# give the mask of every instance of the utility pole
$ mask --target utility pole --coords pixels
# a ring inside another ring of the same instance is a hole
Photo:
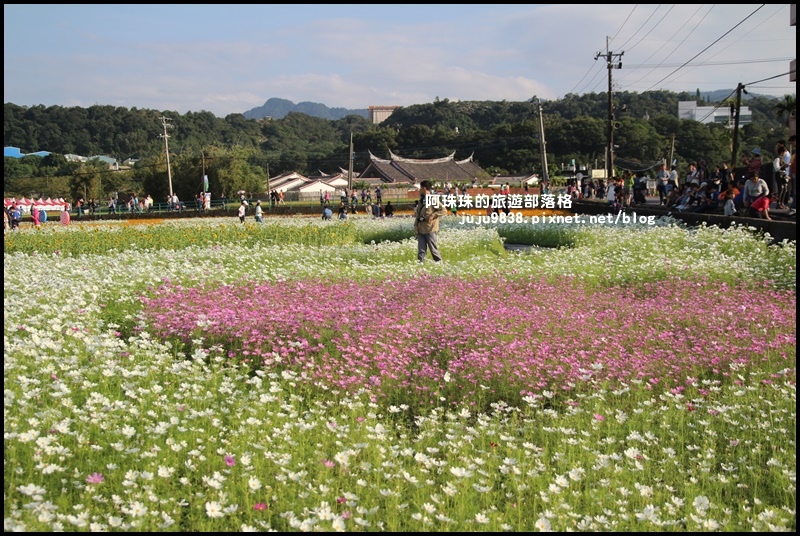
[[[353,186],[352,182],[353,178],[353,166],[354,156],[353,137],[353,133],[351,130],[350,136],[349,157],[348,180],[348,191],[352,192],[352,188]]]
[[[266,164],[266,189],[268,194],[272,193],[271,192],[270,187],[270,176],[269,161],[267,161]]]
[[[741,95],[745,86],[740,83],[737,85],[736,94],[735,109],[733,110],[734,116],[734,124],[733,139],[731,161],[731,169],[733,169],[737,166],[738,160],[737,156],[738,154],[738,147],[739,123],[741,99]]]
[[[549,182],[549,178],[547,161],[546,150],[546,145],[543,122],[541,102],[536,98],[537,113],[538,111],[539,128],[540,148],[542,164],[542,180],[543,184]]]
[[[607,180],[610,180],[614,174],[614,131],[615,127],[614,120],[614,112],[612,86],[612,69],[621,69],[622,65],[621,58],[624,52],[614,53],[608,50],[608,36],[607,38],[607,45],[605,54],[599,51],[595,56],[595,60],[602,56],[606,60],[608,72],[608,114],[607,137],[607,147],[608,157],[606,160],[606,166]]]
[[[674,153],[675,139],[675,135],[674,133],[671,137],[671,147],[669,163],[671,167],[673,160],[674,162]]]
[[[169,119],[163,116],[160,118],[164,129],[164,134],[161,135],[165,142],[165,148],[167,168],[168,175],[169,187],[170,203],[173,196],[173,190],[171,172],[169,151],[168,142],[169,136],[167,133],[167,129],[172,127],[172,125],[168,124]]]

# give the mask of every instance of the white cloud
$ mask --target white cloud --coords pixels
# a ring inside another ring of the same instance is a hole
[[[243,112],[273,97],[323,103],[330,107],[364,108],[377,104],[407,105],[434,101],[436,97],[454,100],[524,100],[534,96],[553,100],[568,93],[605,92],[608,83],[604,59],[595,59],[610,37],[612,52],[624,51],[623,69],[612,71],[615,90],[643,92],[652,89],[684,91],[724,89],[785,73],[796,48],[795,28],[789,27],[789,5],[766,5],[725,37],[721,37],[757,9],[758,5],[643,5],[572,4],[476,5],[457,10],[441,5],[399,5],[339,6],[334,17],[325,17],[328,7],[320,5],[302,8],[273,4],[232,9],[204,5],[188,11],[173,5],[156,6],[148,18],[133,6],[105,6],[100,15],[126,17],[131,23],[99,25],[90,6],[77,6],[49,17],[42,13],[59,8],[38,5],[5,7],[4,99],[15,104],[110,105],[186,112],[208,110],[219,116]],[[752,86],[752,92],[779,95],[796,92],[786,76]],[[700,67],[679,67],[710,45],[695,61]]]

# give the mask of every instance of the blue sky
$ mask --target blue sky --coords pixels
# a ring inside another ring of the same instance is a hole
[[[561,98],[568,93],[606,92],[608,79],[604,61],[594,57],[604,51],[624,52],[622,69],[613,69],[614,90],[641,92],[658,89],[681,91],[732,89],[741,81],[751,92],[780,96],[797,92],[788,75],[771,78],[789,71],[789,60],[796,57],[796,28],[789,26],[789,4],[623,5],[596,4],[366,5],[355,4],[207,5],[4,5],[4,102],[25,105],[89,106],[97,104],[183,112],[208,110],[219,116],[247,111],[273,97],[322,103],[330,107],[365,108],[371,105],[408,105],[432,102],[436,99],[520,101],[536,96],[544,100]]]

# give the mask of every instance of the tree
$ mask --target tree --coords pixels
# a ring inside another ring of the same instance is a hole
[[[666,139],[657,132],[654,126],[645,120],[628,117],[623,117],[618,122],[620,127],[615,130],[614,141],[619,147],[615,149],[619,157],[631,160],[635,163],[650,166],[669,156],[669,145]]]
[[[784,100],[775,104],[773,108],[777,117],[783,125],[789,127],[790,118],[796,115],[796,97],[791,95],[785,95]]]
[[[70,196],[74,199],[83,198],[87,203],[90,198],[101,199],[103,193],[101,189],[101,173],[107,170],[107,165],[99,160],[91,160],[82,164],[78,171],[68,180]]]
[[[602,158],[605,152],[606,142],[606,121],[588,116],[580,116],[571,121],[565,121],[561,120],[556,122],[546,130],[545,138],[547,142],[548,153],[552,153],[561,157],[570,159],[574,157],[578,161],[591,161],[598,157]]]
[[[229,151],[218,149],[210,150],[211,166],[216,180],[227,197],[231,198],[235,196],[237,192],[242,191],[252,194],[259,194],[264,193],[265,189],[266,172],[254,158],[256,154],[254,150],[235,147]]]
[[[359,161],[359,157],[363,158],[364,168],[368,162],[368,150],[377,155],[388,155],[389,151],[395,151],[397,147],[397,130],[384,126],[375,126],[361,133],[354,133],[353,139],[354,149],[356,153],[356,161]]]
[[[133,156],[143,160],[133,174],[101,172],[104,190],[108,183],[144,189],[159,199],[168,189],[160,116],[165,115],[173,119],[170,143],[174,155],[174,185],[181,196],[197,194],[201,173],[200,148],[223,147],[222,156],[231,156],[234,148],[250,151],[243,161],[247,166],[236,172],[235,166],[219,166],[222,178],[262,176],[268,160],[272,174],[295,171],[302,173],[334,173],[349,166],[349,136],[352,131],[355,151],[354,171],[362,170],[368,163],[369,152],[387,158],[389,151],[410,158],[435,158],[457,152],[457,159],[473,155],[480,167],[501,169],[510,174],[528,173],[539,162],[538,119],[531,101],[450,101],[444,97],[436,102],[402,107],[378,126],[357,115],[333,121],[295,112],[273,121],[257,121],[236,113],[220,119],[209,112],[190,112],[184,115],[174,112],[107,106],[77,107],[4,105],[5,146],[19,147],[23,153],[44,150],[57,154]],[[621,146],[616,156],[644,163],[657,154],[669,154],[671,138],[675,135],[675,158],[681,162],[703,158],[711,162],[730,151],[730,132],[715,125],[681,125],[677,117],[678,102],[698,99],[694,92],[675,93],[662,90],[641,93],[615,92],[615,101],[629,110],[617,119],[621,127],[615,131],[615,143]],[[607,93],[588,93],[542,103],[549,162],[556,164],[574,159],[581,162],[602,161],[606,149]],[[776,140],[788,138],[786,119],[794,112],[795,102],[793,95],[776,104],[776,98],[751,94],[746,101],[752,113],[752,124],[740,128],[741,148],[773,147]],[[50,192],[50,188],[66,191],[66,179],[76,171],[73,163],[56,166],[51,163],[33,165],[25,172],[17,162],[6,166],[5,192]],[[208,174],[213,196],[222,192],[215,171]],[[29,182],[38,177],[54,177],[49,181]]]
[[[169,181],[166,163],[166,155],[162,152],[150,157],[140,159],[134,167],[134,172],[141,182],[141,187],[144,193],[151,195],[155,202],[160,202],[165,200],[169,194]],[[114,191],[122,191],[120,190],[111,190]]]

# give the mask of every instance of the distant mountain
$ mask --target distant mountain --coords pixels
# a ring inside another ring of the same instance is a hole
[[[356,115],[368,118],[368,109],[329,108],[324,104],[309,102],[301,102],[295,105],[294,103],[288,100],[279,98],[270,98],[262,106],[251,109],[242,114],[249,119],[261,119],[267,117],[278,119],[284,118],[289,112],[299,112],[311,116],[331,120],[335,120],[343,118],[349,115]]]
[[[717,103],[721,102],[727,98],[735,98],[736,89],[722,89],[724,90],[704,91],[700,91],[700,96],[705,102],[712,103]],[[752,99],[758,97],[769,99],[780,99],[777,97],[748,92],[742,94],[742,100]]]

